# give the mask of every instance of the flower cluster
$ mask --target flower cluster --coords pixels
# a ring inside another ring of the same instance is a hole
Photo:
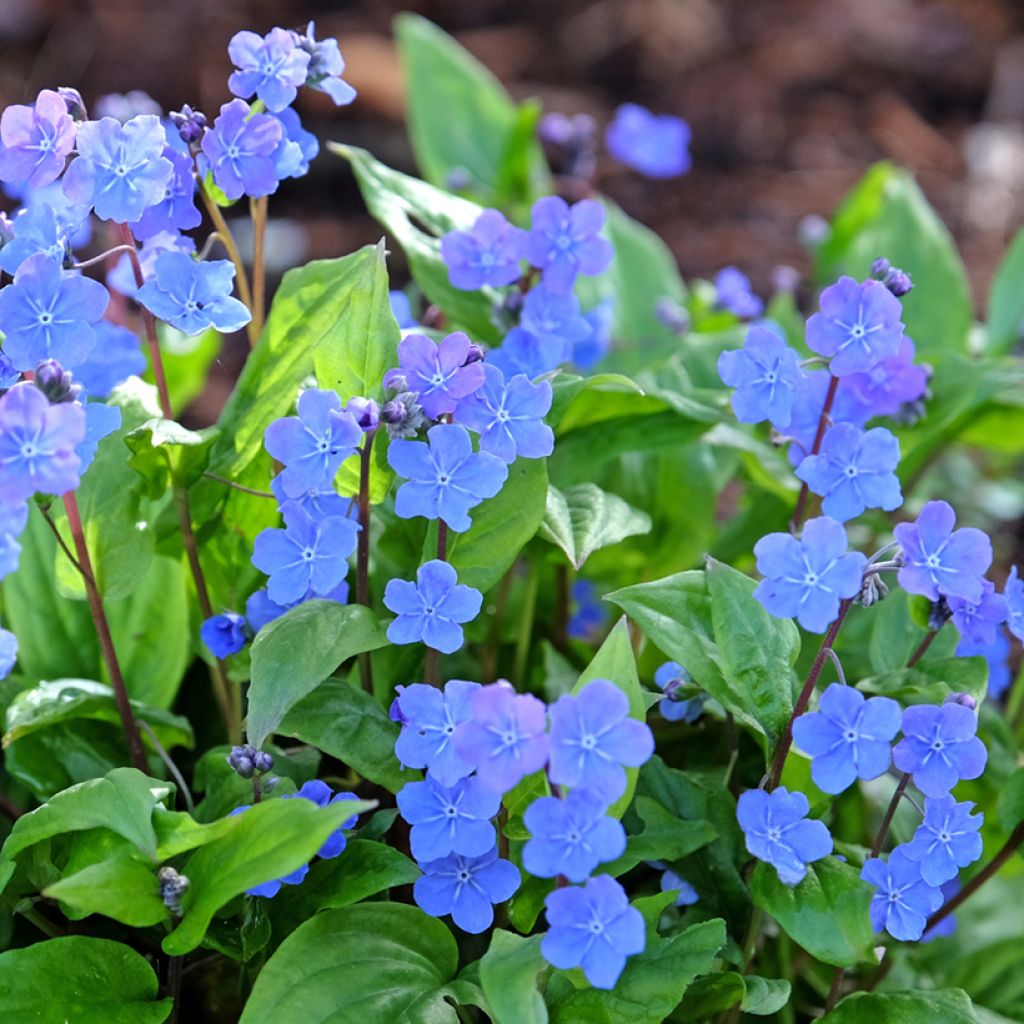
[[[427,770],[424,781],[408,783],[398,794],[399,811],[411,827],[410,846],[424,873],[413,888],[417,904],[434,916],[449,914],[462,930],[481,932],[493,921],[492,905],[509,899],[521,883],[519,870],[497,852],[504,841],[493,824],[505,796],[525,779],[540,773],[553,794],[536,797],[524,811],[523,822],[531,835],[519,854],[523,869],[535,877],[579,884],[555,889],[546,902],[549,929],[541,946],[546,959],[559,968],[581,967],[595,987],[612,988],[629,957],[645,948],[641,914],[629,905],[624,889],[609,875],[592,876],[598,865],[617,859],[625,850],[625,831],[608,809],[627,789],[626,767],[639,767],[653,754],[653,737],[647,725],[630,716],[629,700],[613,682],[597,679],[546,707],[536,696],[518,693],[504,681],[486,686],[459,680],[449,681],[443,691],[419,683],[400,688],[391,713],[402,725],[395,751],[403,765]]]

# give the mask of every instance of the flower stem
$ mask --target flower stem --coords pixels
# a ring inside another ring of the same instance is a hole
[[[926,931],[930,930],[961,905],[994,875],[1009,860],[1024,841],[1024,820],[1015,827],[1004,845],[984,868],[961,890],[930,916],[926,924]]]
[[[148,767],[140,733],[128,695],[125,683],[117,657],[109,625],[97,585],[74,491],[68,491],[63,498],[69,525],[76,550],[89,605],[101,650],[110,678],[129,753],[133,766],[143,773],[148,773]]]
[[[829,385],[810,454],[817,455],[821,447],[839,382],[839,377],[831,376]],[[790,525],[791,532],[796,532],[802,524],[809,496],[809,487],[805,481],[801,487]]]
[[[365,431],[363,444],[360,450],[360,476],[358,501],[359,531],[357,541],[357,564],[356,597],[357,603],[370,608],[368,565],[370,537],[370,502],[369,497],[372,449],[376,429]],[[369,652],[360,652],[358,659],[361,680],[364,691],[368,694],[373,695],[372,659]]]
[[[911,668],[922,658],[927,651],[938,634],[937,630],[931,629],[925,636],[908,660],[906,668]]]
[[[792,744],[792,730],[794,721],[805,712],[816,684],[820,676],[841,627],[852,605],[852,599],[846,599],[841,602],[837,617],[830,626],[814,659],[803,687],[788,721],[773,758],[766,787],[769,792],[778,786],[787,756]]]
[[[250,198],[250,205],[253,233],[252,305],[252,332],[258,340],[262,331],[265,318],[265,249],[268,197],[264,196],[259,198]]]
[[[885,813],[871,850],[870,858],[876,858],[880,856],[882,848],[886,839],[899,804],[911,780],[911,773],[904,773],[899,781]]]

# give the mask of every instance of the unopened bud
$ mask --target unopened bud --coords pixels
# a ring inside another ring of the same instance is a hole
[[[977,709],[977,702],[975,698],[966,692],[952,692],[945,697],[943,704],[955,703],[965,707],[972,711]]]
[[[182,916],[182,900],[190,885],[189,879],[168,865],[159,869],[157,873],[160,897],[165,906],[176,916]]]
[[[252,778],[254,774],[264,774],[270,771],[273,766],[273,759],[271,755],[258,750],[250,744],[246,744],[233,747],[226,759],[231,768],[243,778],[248,779]]]
[[[483,360],[485,353],[485,349],[480,345],[475,343],[471,343],[468,350],[467,356],[463,365],[468,365]]]
[[[691,319],[688,311],[673,299],[664,295],[655,302],[655,315],[659,322],[677,334],[684,334],[690,329]]]
[[[385,403],[381,410],[380,419],[385,423],[389,436],[393,439],[407,439],[415,436],[428,420],[419,403],[417,393],[406,391]]]
[[[387,371],[383,378],[383,387],[388,390],[396,392],[407,392],[409,389],[409,383],[404,371],[400,368],[394,368]]]
[[[77,400],[81,394],[82,386],[73,382],[73,374],[69,371],[64,370],[56,360],[48,359],[37,365],[34,382],[36,386],[47,398],[51,404],[71,403]]]
[[[88,113],[83,99],[80,92],[76,88],[63,86],[58,88],[57,92],[63,100],[67,108],[69,115],[76,121],[83,121],[88,120]]]
[[[876,279],[882,280],[889,271],[892,265],[888,259],[881,257],[873,262],[871,268],[871,276]]]
[[[378,425],[380,417],[380,410],[377,402],[370,398],[358,396],[352,398],[345,408],[354,418],[363,431],[374,430]]]
[[[202,112],[195,110],[189,105],[185,104],[180,111],[172,111],[168,116],[177,129],[181,138],[190,146],[198,144],[201,140],[208,124],[208,120]]]
[[[891,268],[885,276],[883,282],[888,290],[896,297],[901,297],[909,293],[913,287],[913,283],[909,274],[898,268]]]
[[[886,597],[889,592],[889,588],[879,573],[873,572],[865,575],[862,581],[861,589],[854,602],[864,607],[869,607]]]

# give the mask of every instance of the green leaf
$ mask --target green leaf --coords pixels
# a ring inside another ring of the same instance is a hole
[[[184,955],[199,945],[214,915],[219,908],[248,889],[290,873],[311,860],[329,836],[352,815],[373,807],[374,803],[339,801],[322,808],[305,799],[271,799],[251,807],[244,812],[228,819],[232,826],[223,835],[199,848],[190,856],[181,870],[191,882],[183,900],[183,916],[176,929],[164,938],[162,945],[168,956]]]
[[[497,583],[512,565],[524,546],[536,535],[544,516],[548,484],[545,459],[519,459],[510,466],[508,478],[501,491],[494,497],[485,501],[472,511],[472,527],[464,534],[449,533],[448,559],[455,568],[460,582],[484,592]]]
[[[996,810],[1000,821],[1004,829],[1011,831],[1024,821],[1024,767],[1019,767],[1000,789],[996,804]]]
[[[272,1021],[296,1020],[308,1024],[366,1024],[371,1021],[392,1024],[456,1024],[455,1010],[444,1001],[445,988],[454,978],[458,963],[458,948],[447,925],[408,905],[377,903],[327,911],[306,922],[283,942],[258,975],[239,1024],[265,1024]]]
[[[32,734],[65,723],[87,720],[108,723],[122,728],[113,690],[107,685],[92,680],[64,679],[41,683],[19,694],[7,709],[3,746],[7,747]],[[152,708],[132,700],[131,705],[136,717],[150,725],[165,748],[180,746],[192,747],[193,742],[192,730],[187,720],[168,711]]]
[[[406,86],[405,90],[409,135],[420,171],[427,180],[443,188],[453,170],[468,171],[476,184],[493,193],[498,187],[511,142],[519,136],[520,111],[495,76],[445,32],[419,15],[404,12],[394,19],[394,31]],[[532,132],[520,141],[517,152],[527,159],[536,194],[545,194],[549,174],[538,142]]]
[[[686,666],[696,682],[742,722],[764,735],[772,746],[792,708],[792,662],[799,648],[799,635],[792,621],[773,618],[753,597],[754,581],[723,564],[709,559],[707,572],[689,571],[616,591],[606,596],[626,612],[667,656]]]
[[[647,946],[643,952],[627,961],[626,967],[612,991],[602,991],[594,988],[576,989],[566,983],[556,986],[554,977],[548,989],[551,1024],[620,1024],[627,1021],[631,1024],[661,1024],[683,998],[685,991],[695,978],[711,969],[718,951],[726,944],[725,922],[717,919],[692,926],[668,939],[660,937],[648,921]]]
[[[538,974],[548,966],[540,951],[541,936],[523,937],[501,929],[494,929],[488,950],[480,960],[480,977],[482,986],[494,1024],[548,1024],[547,1008],[537,986]]]
[[[546,514],[540,528],[540,535],[561,549],[574,567],[579,570],[593,551],[613,545],[628,537],[649,532],[651,528],[651,516],[631,506],[616,495],[604,491],[593,484],[585,483],[570,487],[563,492],[552,486],[548,488]]]
[[[440,254],[440,237],[452,230],[469,230],[482,211],[480,206],[420,180],[389,168],[363,149],[330,143],[326,148],[350,162],[369,212],[404,250],[414,279],[428,301],[438,306],[449,320],[466,329],[478,340],[497,344],[502,334],[492,321],[492,310],[498,301],[498,293],[487,287],[473,292],[456,289],[450,284],[446,265]]]
[[[978,657],[954,657],[920,662],[912,668],[905,668],[864,679],[857,683],[857,688],[873,695],[885,695],[909,704],[940,703],[950,692],[967,692],[980,703],[986,692],[988,669],[984,658]]]
[[[331,679],[317,687],[311,694],[294,706],[277,728],[278,732],[315,746],[325,753],[342,761],[368,780],[396,793],[408,782],[419,778],[419,773],[402,769],[394,753],[394,744],[400,729],[375,699],[364,692],[354,683]]]
[[[851,866],[830,857],[808,865],[808,874],[798,886],[787,886],[780,881],[774,867],[759,861],[752,876],[751,891],[755,905],[771,915],[792,939],[818,960],[838,967],[851,967],[863,962],[873,963],[875,940],[869,910],[874,887],[861,880],[857,871]]]
[[[921,356],[947,350],[964,351],[973,319],[973,306],[965,269],[950,235],[909,172],[884,162],[872,167],[843,202],[833,220],[831,233],[819,249],[816,272],[819,283],[830,283],[842,273],[860,280],[866,277],[875,258],[884,256],[913,277],[914,290],[903,298],[903,321]]]
[[[73,912],[73,920],[97,913],[133,927],[146,927],[155,925],[169,918],[169,911],[159,896],[159,885],[154,868],[133,856],[122,854],[108,858],[65,877],[45,889],[43,895],[59,901]]]
[[[178,411],[183,410],[206,389],[209,368],[221,353],[222,337],[215,329],[209,329],[196,336],[187,335],[163,321],[157,321],[157,330],[172,409]],[[151,380],[151,371],[145,376]]]
[[[602,866],[603,872],[616,876],[630,870],[641,862],[657,860],[669,862],[677,860],[692,853],[717,839],[719,834],[707,820],[682,820],[651,797],[638,795],[635,802],[636,812],[644,823],[643,831],[628,837],[626,852],[618,859]]]
[[[153,810],[172,792],[172,786],[147,777],[133,768],[117,768],[104,777],[84,782],[54,796],[46,803],[16,821],[2,849],[3,856],[12,859],[28,848],[51,838],[73,832],[95,829],[107,829],[126,839],[148,858],[156,860],[157,840],[152,821]]]
[[[940,1024],[978,1024],[970,998],[962,990],[948,989],[928,992],[887,993],[883,994],[858,992],[844,998],[832,1012],[821,1018],[822,1024]]]
[[[986,350],[993,353],[1006,354],[1014,349],[1024,330],[1024,228],[1014,238],[994,276],[988,299],[986,334]]]
[[[123,439],[132,454],[128,462],[142,477],[146,483],[150,497],[159,498],[170,488],[176,486],[187,489],[201,477],[210,456],[210,450],[217,433],[216,428],[193,431],[174,421],[157,418],[148,421],[128,432]]]
[[[753,1015],[766,1016],[777,1012],[789,1003],[791,991],[791,984],[788,980],[778,979],[767,979],[753,975],[745,975],[744,980],[746,992],[741,1004],[742,1010]]]
[[[591,391],[605,395],[619,393],[643,395],[644,391],[636,382],[623,374],[611,373],[596,374],[585,377],[559,370],[550,380],[552,387],[553,397],[551,409],[546,419],[553,426],[557,427],[566,415],[571,411],[578,396]]]
[[[355,655],[382,647],[388,642],[385,632],[371,610],[361,605],[343,605],[325,600],[312,600],[292,609],[260,631],[252,645],[251,658],[252,681],[248,693],[247,737],[258,749],[276,729],[290,710],[328,678],[344,662]]]
[[[163,1024],[172,1010],[172,1000],[158,998],[158,981],[153,969],[144,957],[127,946],[109,940],[82,936],[64,936],[0,954],[0,1003],[6,1024]]]

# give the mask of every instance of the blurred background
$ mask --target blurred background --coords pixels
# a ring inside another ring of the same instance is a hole
[[[691,122],[693,169],[686,177],[655,183],[603,158],[597,184],[634,216],[658,230],[673,249],[685,277],[710,276],[727,263],[746,271],[763,294],[779,264],[807,270],[806,236],[816,215],[827,215],[872,162],[887,158],[910,168],[958,240],[980,305],[1000,255],[1021,219],[1024,191],[1024,5],[1016,0],[442,0],[417,3],[369,0],[0,0],[0,104],[30,101],[41,87],[76,85],[88,102],[105,93],[143,89],[168,110],[190,101],[212,116],[227,97],[228,39],[240,28],[298,27],[315,18],[319,36],[337,36],[359,99],[338,110],[322,95],[304,89],[297,104],[304,121],[320,138],[353,142],[400,169],[414,170],[403,122],[403,85],[390,35],[390,19],[400,10],[416,10],[445,28],[494,71],[517,98],[538,97],[548,111],[591,113],[603,127],[620,101],[631,100]],[[286,183],[271,204],[278,263],[342,254],[379,237],[345,164],[323,152],[306,179]]]

